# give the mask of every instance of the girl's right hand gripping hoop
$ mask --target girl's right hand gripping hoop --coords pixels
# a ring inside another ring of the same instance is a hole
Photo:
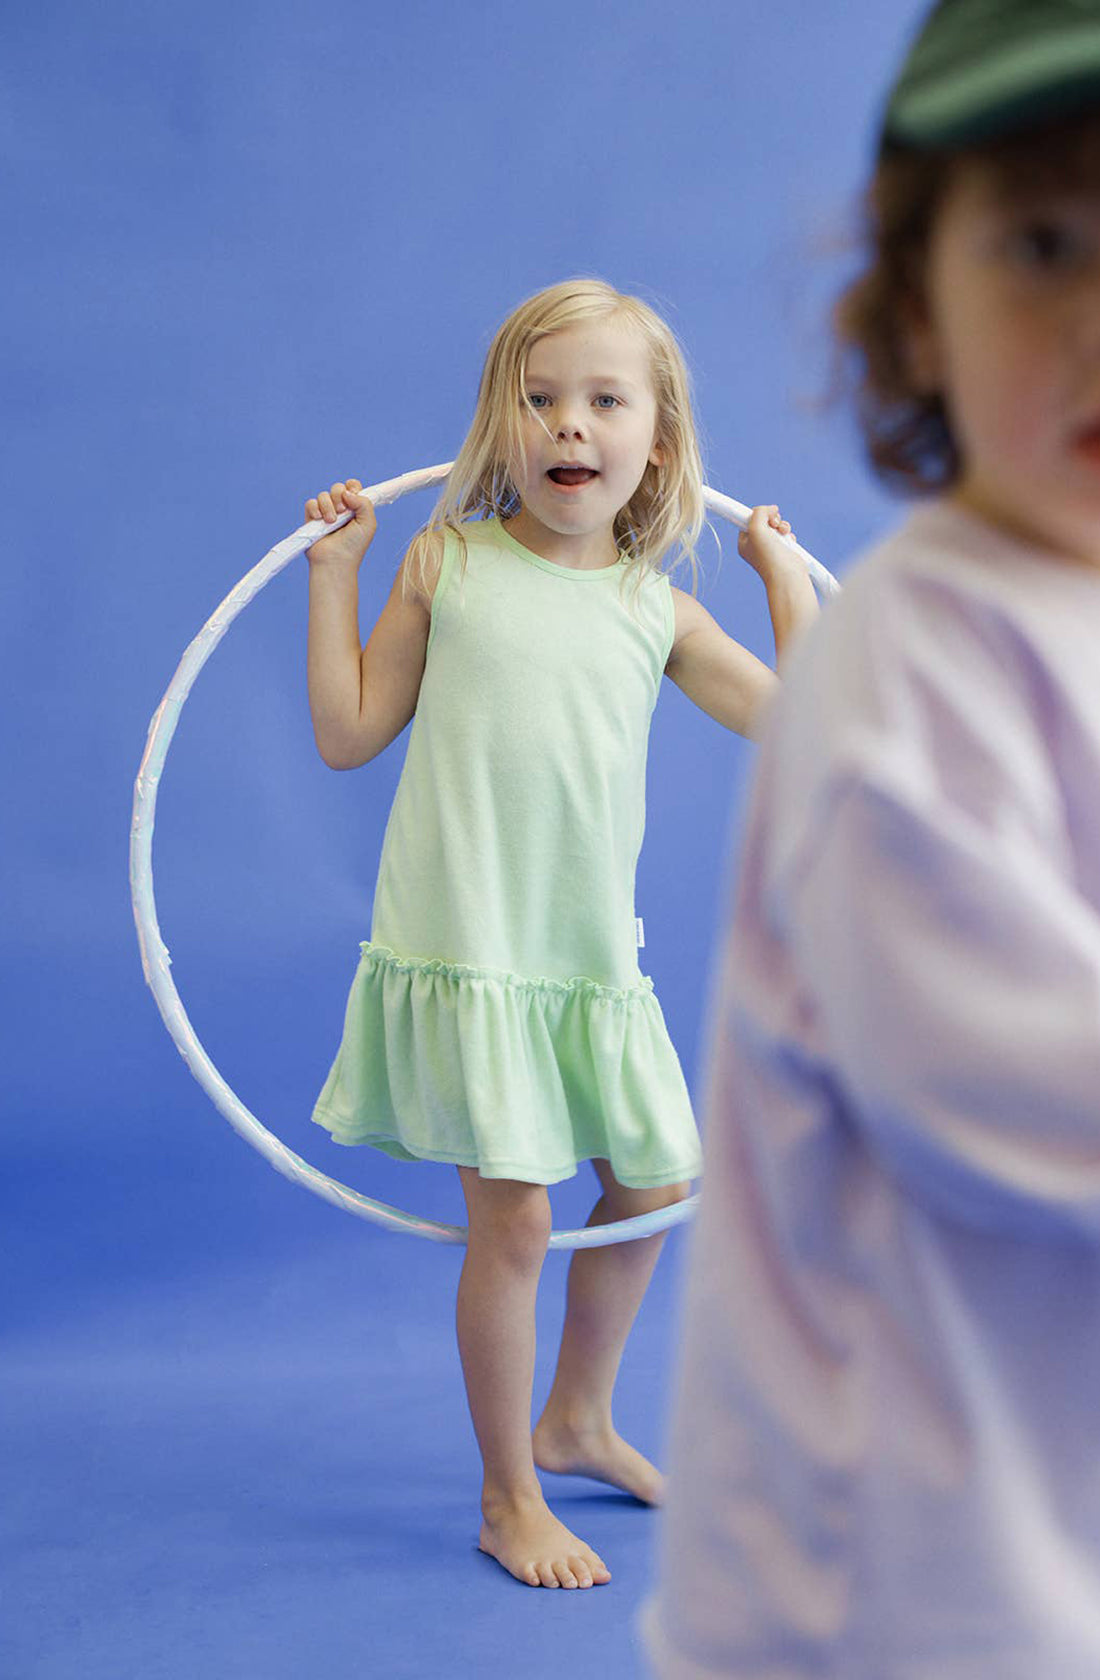
[[[144,973],[169,1033],[195,1078],[233,1128],[285,1177],[351,1213],[387,1228],[455,1245],[466,1242],[467,1228],[423,1219],[369,1197],[330,1178],[294,1153],[252,1114],[223,1079],[196,1036],[170,974],[170,958],[157,924],[152,867],[152,846],[157,788],[178,718],[197,675],[234,620],[274,576],[322,536],[347,524],[354,515],[347,511],[330,524],[319,520],[306,523],[275,546],[237,583],[189,645],[150,723],[146,746],[135,782],[130,851],[131,892]],[[699,1199],[697,1195],[652,1213],[600,1226],[552,1232],[548,1246],[561,1249],[599,1246],[648,1236],[691,1218]],[[452,462],[413,471],[367,488],[364,492],[377,507],[446,478]],[[706,487],[703,496],[708,508],[743,529],[747,526],[751,509]],[[812,555],[792,542],[823,595],[839,590],[836,580]]]

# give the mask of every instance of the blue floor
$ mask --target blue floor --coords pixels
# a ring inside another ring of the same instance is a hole
[[[557,1512],[604,1555],[615,1577],[608,1587],[578,1593],[525,1589],[476,1549],[478,1465],[452,1329],[459,1251],[382,1233],[327,1208],[294,1223],[294,1252],[233,1246],[227,1208],[194,1230],[194,1267],[94,1289],[48,1323],[24,1322],[6,1344],[2,1430],[9,1481],[2,1507],[5,1616],[0,1649],[3,1680],[341,1680],[424,1676],[628,1680],[645,1675],[634,1618],[649,1585],[657,1516],[628,1497],[573,1478],[544,1478]],[[683,1233],[671,1237],[624,1361],[616,1417],[620,1431],[659,1458]],[[561,1319],[566,1256],[547,1259],[541,1295],[536,1403],[549,1382]]]

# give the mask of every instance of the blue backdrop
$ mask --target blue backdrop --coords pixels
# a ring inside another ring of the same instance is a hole
[[[481,1673],[503,1650],[522,1651],[524,1674],[638,1673],[632,1617],[650,1566],[651,1518],[574,1485],[592,1541],[621,1559],[613,1591],[526,1595],[471,1553],[478,1480],[451,1327],[458,1254],[376,1232],[289,1187],[233,1136],[179,1062],[141,978],[125,879],[131,791],[148,721],[185,645],[241,573],[300,520],[304,497],[350,473],[369,481],[452,456],[469,422],[479,367],[496,324],[526,294],[567,274],[597,274],[654,302],[678,330],[692,367],[709,482],[745,501],[778,500],[804,542],[834,571],[894,513],[864,472],[850,419],[829,406],[828,304],[851,265],[853,211],[884,83],[919,10],[911,1],[596,4],[576,10],[485,0],[476,5],[139,4],[7,8],[4,29],[8,565],[2,626],[9,687],[4,989],[8,1030],[2,1168],[8,1283],[9,1568],[23,1608],[5,1632],[11,1677],[218,1675],[358,1673]],[[447,1219],[462,1217],[455,1174],[337,1149],[307,1118],[336,1043],[405,738],[360,773],[335,775],[315,755],[305,694],[305,561],[296,562],[248,609],[201,676],[180,726],[161,790],[155,856],[161,926],[194,1027],[231,1085],[295,1150],[368,1192]],[[751,752],[666,686],[655,721],[638,904],[648,935],[644,956],[693,1084],[707,975]],[[628,1354],[621,1409],[642,1444],[659,1452],[681,1242],[675,1240]],[[707,541],[703,601],[733,635],[772,660],[764,594],[722,526],[723,560]],[[404,543],[431,505],[424,495],[386,512],[362,576],[364,634],[380,608]],[[582,1223],[594,1193],[587,1173],[554,1193],[557,1223]],[[541,1384],[560,1315],[562,1261],[547,1264]]]

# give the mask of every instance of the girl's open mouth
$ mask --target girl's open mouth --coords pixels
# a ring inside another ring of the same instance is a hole
[[[599,475],[592,469],[579,466],[559,466],[549,469],[547,476],[558,485],[566,488],[577,487],[591,481]]]

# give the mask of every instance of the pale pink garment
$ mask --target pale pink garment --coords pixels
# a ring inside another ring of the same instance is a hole
[[[1097,1680],[1100,1675],[1100,573],[1032,550],[941,502],[924,507],[858,566],[800,646],[768,720],[749,811],[733,915],[712,998],[702,1207],[692,1249],[657,1589],[643,1617],[650,1654],[660,1680]]]

